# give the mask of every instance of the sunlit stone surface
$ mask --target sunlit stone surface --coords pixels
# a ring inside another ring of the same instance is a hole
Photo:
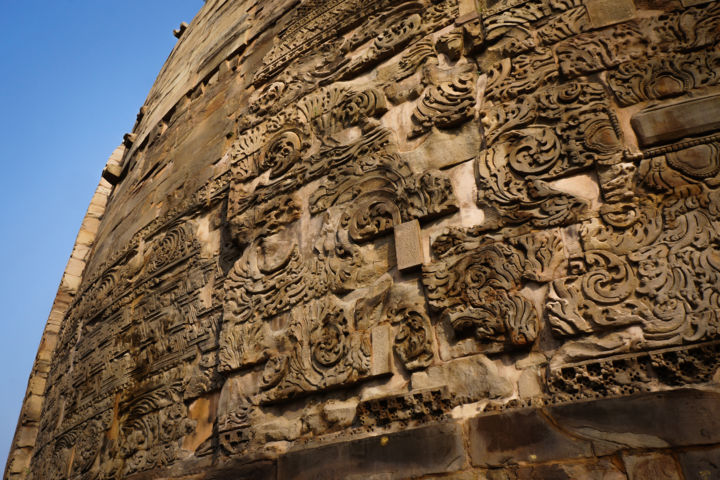
[[[720,392],[717,375],[720,346],[720,5],[714,2],[663,0],[479,0],[208,0],[190,25],[174,31],[179,39],[130,132],[110,159],[85,220],[44,335],[5,475],[11,479],[383,479],[720,479]]]

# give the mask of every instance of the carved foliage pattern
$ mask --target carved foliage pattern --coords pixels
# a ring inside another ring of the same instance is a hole
[[[621,149],[619,128],[610,109],[608,101],[600,85],[587,83],[571,83],[560,86],[543,88],[510,104],[502,104],[492,108],[485,114],[484,123],[487,148],[478,155],[476,163],[476,174],[479,204],[496,210],[500,216],[495,226],[528,223],[541,228],[571,223],[580,219],[587,206],[586,201],[576,195],[563,192],[551,186],[548,182],[557,177],[577,172],[597,164],[614,163]]]
[[[624,22],[594,29],[587,7],[576,0],[499,1],[472,18],[461,19],[457,0],[309,0],[279,22],[276,40],[253,73],[245,104],[234,113],[235,137],[226,157],[228,169],[177,208],[143,228],[129,245],[87,277],[63,324],[57,361],[51,368],[32,478],[120,478],[171,466],[194,452],[183,451],[183,441],[197,429],[187,405],[209,391],[224,396],[245,377],[254,380],[219,410],[212,434],[193,454],[237,455],[259,443],[257,419],[286,402],[308,394],[321,403],[336,389],[343,395],[373,378],[380,385],[398,369],[416,379],[450,357],[482,353],[516,359],[519,351],[542,350],[548,360],[544,392],[552,403],[706,382],[715,375],[720,318],[720,139],[712,133],[642,150],[622,134],[614,109],[716,88],[718,67],[717,41],[720,7],[715,3],[640,15]],[[369,399],[358,404],[355,426],[370,427],[444,419],[453,404],[445,387]],[[395,272],[392,230],[401,223],[420,220],[422,241],[432,238],[432,252],[418,271]],[[455,169],[453,159],[459,131],[477,133],[470,163]],[[482,218],[454,197],[459,185],[463,187],[471,165]],[[234,244],[213,254],[206,251],[208,221]],[[566,186],[581,176],[598,194]],[[448,152],[430,147],[448,137]],[[441,234],[438,224],[452,225]]]
[[[525,282],[552,278],[562,270],[563,246],[557,232],[542,236],[524,236],[510,245],[503,242],[463,241],[443,256],[442,261],[423,266],[423,279],[429,304],[442,312],[442,316],[460,335],[469,335],[482,344],[485,351],[497,351],[508,348],[532,345],[539,331],[540,316],[536,306],[521,290]]]
[[[59,362],[51,374],[51,379],[69,387],[53,391],[44,405],[47,420],[39,436],[41,447],[35,478],[65,478],[68,470],[72,478],[112,478],[172,464],[178,457],[180,440],[194,429],[194,423],[188,419],[185,401],[211,389],[217,380],[211,373],[218,319],[212,306],[207,305],[198,294],[200,288],[213,281],[214,262],[199,258],[200,245],[194,234],[195,225],[185,223],[173,227],[146,242],[143,256],[139,254],[115,266],[86,289],[86,293],[71,308],[77,335],[62,337],[77,343],[72,356]],[[117,414],[120,427],[113,426],[113,417]],[[65,433],[51,441],[53,431]]]

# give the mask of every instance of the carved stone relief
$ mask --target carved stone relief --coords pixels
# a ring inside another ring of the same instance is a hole
[[[474,429],[457,425],[477,414],[696,386],[711,390],[717,380],[720,295],[720,155],[717,39],[720,7],[715,3],[542,0],[514,1],[418,0],[306,0],[294,3],[243,4],[243,18],[227,41],[247,40],[162,117],[149,139],[136,138],[125,160],[129,177],[117,179],[111,209],[144,208],[134,194],[140,184],[183,178],[161,206],[135,227],[131,242],[99,250],[64,317],[48,378],[29,479],[175,478],[229,465],[237,459],[276,462],[279,455],[301,455],[309,444],[396,433],[428,423],[457,427],[469,446]],[[196,135],[203,139],[167,179],[155,171],[155,142],[179,147],[181,138]],[[251,19],[273,17],[260,32],[253,32]],[[122,221],[107,216],[106,239]],[[204,184],[184,191],[201,170]],[[413,243],[401,241],[402,228],[411,228]],[[409,479],[450,470],[413,471]],[[221,18],[220,7],[209,2],[203,8]],[[483,462],[465,461],[466,475]],[[223,151],[222,155],[204,153],[208,144]]]

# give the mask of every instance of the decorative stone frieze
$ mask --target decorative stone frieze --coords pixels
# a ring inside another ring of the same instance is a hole
[[[719,3],[710,1],[552,0],[239,0],[235,2],[208,1],[181,35],[131,132],[103,171],[107,202],[84,225],[33,372],[5,477],[11,479],[411,479],[655,478],[660,470],[673,478],[712,478],[716,474],[720,323],[720,246]]]

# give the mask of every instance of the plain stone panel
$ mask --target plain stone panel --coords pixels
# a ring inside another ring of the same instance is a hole
[[[635,13],[635,6],[633,0],[589,0],[585,3],[589,18],[594,28],[599,28],[626,21],[632,19]]]
[[[394,232],[395,246],[398,269],[402,271],[417,267],[423,263],[423,254],[420,233],[420,226],[417,219],[394,226]]]
[[[649,454],[628,455],[623,457],[629,480],[683,480],[675,461],[671,456],[663,454],[653,453]]]
[[[588,457],[593,455],[591,444],[581,439],[569,436],[550,424],[540,411],[531,408],[478,417],[470,421],[469,446],[472,465],[483,467],[494,467],[522,462],[543,462],[552,460]]]
[[[465,463],[461,425],[444,423],[393,433],[326,445],[314,448],[302,449],[289,452],[278,460],[278,480],[331,480],[385,474],[388,479],[402,479],[418,475],[459,471]]]
[[[670,391],[644,394],[627,397],[606,399],[558,406],[548,408],[549,414],[558,425],[572,434],[592,440],[596,455],[609,454],[620,449],[631,448],[665,448],[720,443],[720,393],[688,389]]]
[[[537,465],[490,470],[480,475],[479,480],[627,480],[626,476],[617,465],[606,459],[578,462]],[[662,480],[660,477],[653,480]]]
[[[688,136],[701,134],[720,129],[720,94],[662,105],[639,112],[632,117],[631,124],[636,133],[641,146],[647,146],[671,142]]]

